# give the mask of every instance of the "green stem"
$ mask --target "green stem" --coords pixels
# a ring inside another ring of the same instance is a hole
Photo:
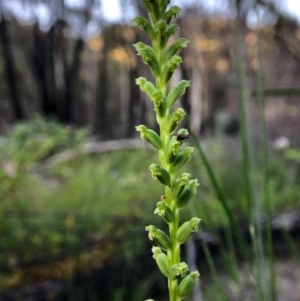
[[[264,117],[265,109],[265,102],[263,88],[263,75],[262,71],[263,65],[262,61],[261,38],[259,33],[257,33],[257,46],[256,48],[259,65],[257,73],[257,89],[258,93],[257,97],[259,110],[259,119],[260,137],[259,135],[260,142],[260,146],[262,173],[263,180],[262,183],[262,190],[263,188],[262,196],[264,201],[266,205],[266,214],[267,218],[266,223],[266,239],[267,245],[268,265],[270,277],[270,301],[276,301],[276,278],[274,262],[273,249],[272,235],[271,222],[271,199],[269,187],[269,174],[268,149],[266,136],[265,115]],[[256,11],[257,17],[259,13]]]
[[[169,230],[172,243],[172,247],[169,253],[169,257],[171,264],[171,266],[180,262],[180,247],[176,239],[176,235],[179,223],[179,213],[178,209],[174,208],[174,222],[169,225]],[[168,280],[169,292],[169,297],[170,301],[180,301],[180,299],[177,295],[177,293],[178,281],[175,279],[173,280],[169,278]]]

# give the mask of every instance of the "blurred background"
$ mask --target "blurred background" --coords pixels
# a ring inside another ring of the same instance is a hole
[[[134,126],[141,123],[156,129],[152,105],[134,83],[138,76],[151,77],[147,68],[136,55],[132,45],[138,41],[148,41],[144,33],[132,25],[131,19],[138,14],[147,16],[141,0],[1,0],[0,5],[0,300],[138,301],[152,297],[156,300],[167,300],[165,279],[159,274],[151,256],[150,247],[144,227],[150,223],[163,223],[152,214],[162,191],[148,173],[148,165],[157,159],[156,154],[138,139]],[[198,301],[207,300],[300,301],[300,270],[298,249],[300,236],[300,84],[300,5],[298,0],[188,0],[173,0],[182,10],[177,22],[180,27],[178,35],[190,39],[190,44],[182,53],[183,63],[172,79],[174,84],[182,78],[191,80],[191,86],[180,101],[189,116],[184,125],[193,133],[187,143],[195,147],[194,156],[188,167],[201,183],[199,191],[183,216],[197,215],[202,218],[201,229],[182,250],[187,261],[201,271],[201,284],[189,300]]]

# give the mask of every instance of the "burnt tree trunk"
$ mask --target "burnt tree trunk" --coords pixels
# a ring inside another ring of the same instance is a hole
[[[65,93],[63,110],[62,115],[62,121],[65,123],[69,123],[73,121],[73,116],[75,92],[77,89],[80,69],[81,67],[81,55],[84,49],[84,42],[82,38],[78,38],[75,44],[71,61],[70,66],[66,66],[65,85]]]
[[[1,14],[0,27],[0,37],[3,49],[3,58],[5,71],[5,75],[9,91],[12,108],[16,119],[21,120],[25,118],[21,103],[21,99],[19,87],[17,82],[18,80],[16,72],[15,59],[13,53],[11,42],[7,26],[7,22],[3,14]]]
[[[108,84],[106,74],[106,60],[104,60],[100,62],[99,67],[99,77],[98,81],[97,90],[96,109],[97,113],[96,126],[96,133],[101,135],[101,137],[105,139],[105,138],[109,137],[108,129],[106,128],[107,120],[106,122],[107,98],[107,86]]]
[[[55,88],[53,65],[53,55],[52,51],[53,47],[53,39],[51,31],[47,35],[43,35],[40,31],[37,24],[36,24],[34,28],[34,44],[32,56],[32,68],[33,72],[40,98],[42,115],[47,117],[50,116],[57,116],[57,107],[55,94],[56,86]]]

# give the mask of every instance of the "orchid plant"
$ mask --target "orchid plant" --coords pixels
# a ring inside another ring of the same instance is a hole
[[[169,295],[169,301],[179,301],[188,296],[191,292],[199,277],[199,271],[190,272],[187,263],[181,260],[181,247],[187,240],[193,232],[198,230],[199,218],[193,217],[187,221],[181,221],[180,212],[189,202],[198,189],[198,180],[192,178],[190,173],[182,172],[182,168],[191,158],[193,148],[185,145],[185,141],[189,138],[189,130],[179,127],[186,114],[183,108],[174,105],[186,91],[190,84],[188,80],[182,80],[170,88],[170,81],[175,71],[182,62],[182,58],[177,54],[188,45],[188,40],[184,38],[175,39],[174,35],[178,30],[175,20],[181,10],[178,6],[170,5],[170,0],[143,0],[148,13],[148,19],[140,16],[134,18],[134,22],[148,35],[151,41],[150,45],[140,42],[134,44],[137,53],[149,67],[154,77],[154,81],[142,77],[136,78],[136,83],[152,102],[159,128],[158,132],[143,125],[136,126],[136,130],[140,133],[141,139],[148,141],[158,151],[158,163],[152,163],[149,167],[152,177],[164,186],[164,192],[157,204],[154,213],[164,219],[168,226],[167,233],[153,225],[146,226],[149,238],[155,244],[152,248],[153,256],[161,273],[167,278]]]

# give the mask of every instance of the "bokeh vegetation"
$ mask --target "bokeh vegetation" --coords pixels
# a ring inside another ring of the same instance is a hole
[[[136,260],[146,252],[146,241],[143,229],[151,217],[155,202],[162,192],[152,182],[151,176],[144,171],[151,156],[155,162],[154,152],[148,149],[115,151],[101,154],[83,155],[79,146],[88,140],[88,130],[75,130],[38,117],[31,121],[16,124],[1,146],[15,151],[8,152],[2,151],[1,182],[0,188],[2,197],[1,206],[1,241],[0,245],[1,287],[2,291],[51,279],[61,280],[70,279],[79,271],[87,271],[106,266],[111,262],[125,261],[135,265]],[[237,140],[224,138],[207,139],[201,144],[227,197],[230,210],[242,223],[246,224],[248,211],[241,172],[242,163]],[[290,149],[274,153],[270,163],[270,186],[272,198],[272,215],[299,209],[299,171],[292,162],[297,159],[297,151]],[[188,168],[199,177],[201,189],[189,209],[184,211],[184,215],[198,214],[203,216],[202,230],[218,236],[219,230],[230,226],[226,213],[214,191],[210,180],[197,152]],[[77,148],[77,156],[62,163],[43,165],[44,160],[50,156],[70,148]],[[145,286],[153,286],[158,277],[152,270],[153,276]],[[121,296],[128,294],[126,287],[119,286]],[[91,284],[91,288],[97,292],[97,284]],[[135,298],[139,299],[143,292]]]

